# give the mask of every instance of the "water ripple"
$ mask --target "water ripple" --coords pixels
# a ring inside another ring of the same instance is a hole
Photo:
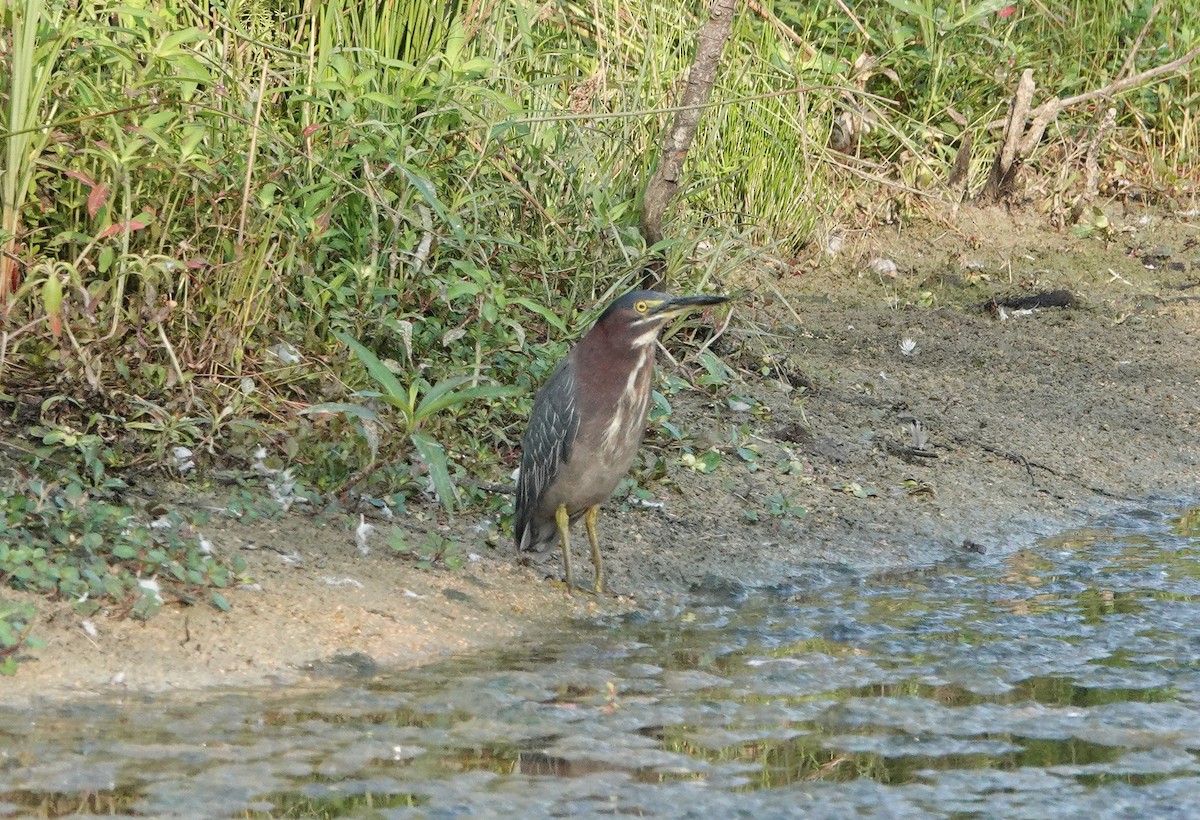
[[[348,681],[335,688],[150,696],[49,705],[25,713],[0,707],[0,817],[29,815],[496,817],[631,815],[679,817],[1003,815],[1018,818],[1119,816],[1174,817],[1200,814],[1200,534],[1196,515],[1141,509],[971,567],[867,576],[819,566],[771,591],[707,589],[683,607],[579,623],[548,645],[522,647],[411,671]]]

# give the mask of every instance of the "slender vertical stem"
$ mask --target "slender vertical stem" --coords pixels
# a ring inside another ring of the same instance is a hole
[[[249,208],[249,201],[256,155],[257,145],[265,94],[265,89],[269,60],[265,52],[261,70],[258,96],[251,130],[250,141],[245,178],[243,186],[241,211],[238,230],[237,241],[239,245],[243,244]]]

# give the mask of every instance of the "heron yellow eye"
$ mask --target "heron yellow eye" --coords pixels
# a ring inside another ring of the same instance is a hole
[[[637,302],[634,307],[636,311],[640,314],[645,314],[648,309],[648,303],[643,300]]]

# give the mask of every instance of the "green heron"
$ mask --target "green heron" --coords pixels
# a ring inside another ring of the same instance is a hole
[[[558,542],[562,552],[564,573],[568,589],[573,586],[568,528],[584,516],[595,573],[595,591],[603,592],[603,570],[595,526],[599,505],[608,499],[631,466],[647,427],[657,338],[668,321],[694,309],[727,301],[727,297],[707,295],[675,297],[649,290],[638,290],[620,297],[606,309],[595,324],[558,365],[535,398],[529,425],[524,437],[516,495],[515,536],[518,551],[543,554]]]

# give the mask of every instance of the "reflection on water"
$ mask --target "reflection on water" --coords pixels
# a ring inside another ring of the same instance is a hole
[[[32,713],[0,708],[0,816],[110,815],[282,817],[477,817],[624,814],[662,817],[884,814],[890,817],[958,813],[1023,817],[1082,815],[1180,816],[1200,813],[1200,511],[1179,515],[1140,510],[1008,556],[975,558],[963,567],[868,576],[820,568],[784,587],[733,602],[711,593],[676,611],[580,624],[549,643],[321,689],[139,697],[48,706]]]

